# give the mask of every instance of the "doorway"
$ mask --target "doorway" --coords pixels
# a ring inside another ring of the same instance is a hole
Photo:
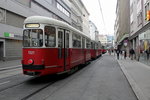
[[[0,60],[4,60],[4,42],[2,41],[0,41]]]

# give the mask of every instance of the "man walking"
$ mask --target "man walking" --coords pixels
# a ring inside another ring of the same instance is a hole
[[[125,49],[124,51],[124,59],[126,59],[127,55],[127,53]]]
[[[118,49],[116,50],[117,56],[118,61],[119,59],[120,50]]]
[[[149,48],[144,52],[146,52],[147,58],[147,60],[149,60],[150,50],[150,48]]]
[[[132,47],[130,50],[130,55],[132,61],[135,53],[135,52]]]

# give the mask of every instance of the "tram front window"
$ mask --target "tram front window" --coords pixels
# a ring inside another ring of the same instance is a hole
[[[26,47],[42,47],[43,45],[43,31],[40,29],[26,29],[25,31],[24,29],[23,38],[23,46]]]

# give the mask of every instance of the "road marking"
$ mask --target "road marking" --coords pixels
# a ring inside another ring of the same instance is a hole
[[[5,81],[7,82],[0,83],[0,85],[1,85],[11,82],[9,81]]]

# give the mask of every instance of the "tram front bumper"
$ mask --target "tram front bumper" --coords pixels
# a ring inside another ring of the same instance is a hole
[[[45,66],[43,65],[22,65],[23,69],[28,70],[41,70],[45,69]]]

